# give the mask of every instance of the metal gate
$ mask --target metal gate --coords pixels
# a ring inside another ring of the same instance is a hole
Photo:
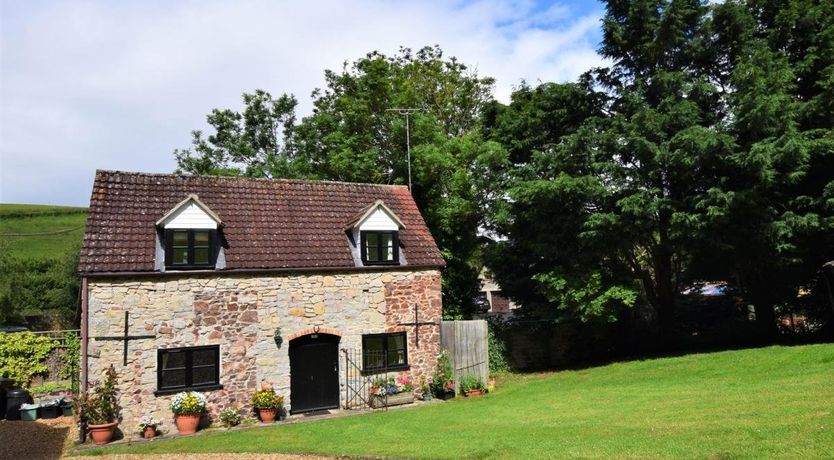
[[[344,409],[371,409],[371,396],[370,391],[373,381],[381,376],[387,376],[389,371],[388,367],[387,352],[351,350],[343,348],[345,379],[344,386],[346,391]],[[375,368],[371,371],[365,370],[365,362],[383,362],[383,367]],[[387,394],[382,408],[387,409]]]

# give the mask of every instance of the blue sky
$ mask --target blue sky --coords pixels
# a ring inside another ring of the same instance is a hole
[[[190,145],[190,130],[205,128],[205,115],[214,107],[240,108],[240,93],[260,88],[275,94],[293,93],[300,99],[300,116],[310,112],[309,92],[323,85],[323,69],[338,69],[343,61],[355,59],[374,49],[393,54],[400,45],[416,48],[437,43],[449,55],[496,79],[496,97],[505,102],[519,81],[570,81],[602,60],[595,53],[601,37],[600,27],[603,5],[597,2],[535,2],[488,0],[467,2],[350,0],[334,2],[217,1],[139,2],[93,1],[17,2],[0,0],[0,202],[87,205],[95,168],[170,173],[175,167],[172,150]]]

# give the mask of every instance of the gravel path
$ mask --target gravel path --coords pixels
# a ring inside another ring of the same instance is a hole
[[[77,437],[77,429],[73,419],[68,416],[55,419],[30,422],[0,420],[0,459],[19,460],[88,460],[92,459],[103,460],[136,460],[143,459],[166,460],[324,460],[328,457],[306,455],[272,454],[252,454],[248,453],[230,454],[174,454],[152,455],[108,455],[92,457],[62,457],[63,453]]]
[[[14,421],[0,420],[0,459],[6,459],[21,460],[25,459],[40,460],[60,459],[66,444],[76,437],[77,433],[73,418],[67,417],[61,417],[55,419],[39,420],[34,422],[28,421]]]
[[[275,454],[226,453],[222,454],[174,454],[152,455],[110,455],[91,457],[65,457],[65,460],[140,460],[146,459],[155,460],[224,460],[228,459],[233,460],[323,460],[327,457],[297,455],[279,454]]]

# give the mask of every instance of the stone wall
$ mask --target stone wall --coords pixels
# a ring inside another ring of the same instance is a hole
[[[124,430],[133,430],[139,417],[149,415],[164,420],[168,430],[173,429],[172,415],[168,407],[172,395],[157,395],[157,349],[204,345],[220,345],[221,390],[207,391],[211,419],[223,408],[234,407],[251,414],[250,396],[262,381],[271,381],[291,406],[290,383],[289,342],[292,338],[312,332],[316,326],[322,334],[330,331],[341,336],[340,348],[361,349],[363,334],[406,330],[410,369],[400,374],[409,375],[417,381],[423,374],[428,379],[439,349],[439,325],[420,326],[419,349],[415,342],[415,327],[398,324],[413,321],[415,305],[419,308],[419,320],[439,323],[441,316],[440,273],[435,270],[407,271],[391,270],[374,272],[350,272],[313,275],[256,276],[246,275],[170,275],[163,278],[131,278],[91,279],[89,283],[89,337],[123,335],[124,311],[130,311],[130,335],[156,335],[153,339],[133,339],[128,346],[128,366],[123,366],[123,342],[89,339],[89,379],[93,384],[106,367],[113,363],[119,376]],[[280,348],[275,345],[274,336],[278,327],[284,340]],[[340,364],[340,386],[344,381],[344,366]],[[341,399],[345,398],[345,389],[341,387]]]

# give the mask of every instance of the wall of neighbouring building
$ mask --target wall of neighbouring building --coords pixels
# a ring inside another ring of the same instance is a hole
[[[99,378],[106,367],[113,363],[119,376],[119,387],[124,429],[132,430],[140,416],[149,415],[167,421],[167,430],[173,426],[169,405],[172,395],[154,395],[157,385],[157,349],[204,345],[220,345],[220,381],[224,389],[206,392],[211,417],[228,407],[250,408],[251,395],[262,381],[273,381],[275,387],[291,406],[290,388],[289,338],[318,326],[321,333],[335,332],[341,335],[340,348],[361,349],[362,334],[407,331],[410,370],[402,373],[417,378],[430,375],[440,345],[439,326],[420,326],[420,349],[414,347],[414,328],[397,324],[413,321],[414,305],[419,305],[421,321],[441,322],[441,277],[437,270],[350,272],[314,275],[254,276],[212,274],[199,276],[171,275],[164,278],[131,278],[91,279],[89,283],[89,336],[116,336],[124,333],[124,311],[130,311],[130,335],[156,335],[154,339],[130,340],[127,366],[123,365],[123,341],[89,341],[89,379],[92,383]],[[277,327],[281,329],[284,344],[278,349],[273,338]],[[340,385],[344,385],[344,366],[340,363]]]

